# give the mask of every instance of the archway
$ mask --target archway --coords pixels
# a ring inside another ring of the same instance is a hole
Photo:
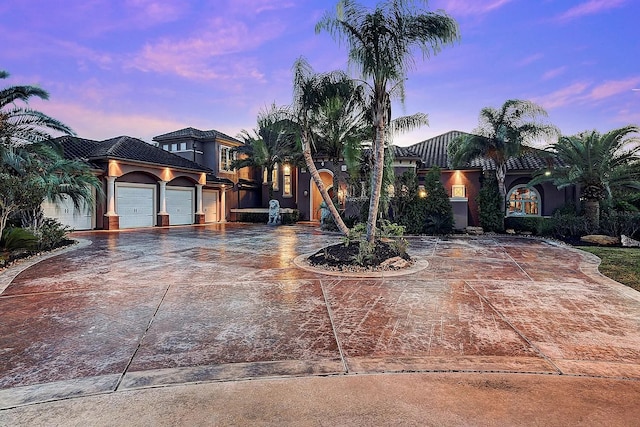
[[[311,177],[311,182],[310,187],[311,191],[310,194],[310,219],[313,221],[320,221],[320,205],[322,201],[322,197],[315,183]],[[318,171],[321,178],[325,186],[328,190],[330,196],[333,197],[333,173],[329,170],[323,169]]]

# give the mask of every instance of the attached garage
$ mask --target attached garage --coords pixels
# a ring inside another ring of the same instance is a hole
[[[219,191],[215,190],[203,190],[203,208],[205,215],[205,223],[218,222],[218,205]]]
[[[166,209],[169,215],[169,225],[185,225],[194,223],[195,189],[187,187],[166,187]]]
[[[89,206],[83,206],[83,208],[79,210],[75,207],[73,202],[69,197],[65,195],[62,200],[55,203],[47,201],[43,202],[42,207],[45,217],[55,219],[62,224],[70,227],[76,230],[89,230],[94,228],[93,221],[93,216]]]
[[[119,228],[151,227],[155,225],[156,204],[155,200],[156,186],[151,184],[138,184],[116,183],[116,211],[119,216]]]

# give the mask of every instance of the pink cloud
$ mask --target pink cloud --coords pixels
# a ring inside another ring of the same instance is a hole
[[[543,58],[544,54],[540,53],[536,53],[524,58],[516,63],[517,66],[522,67],[526,66],[539,60]]]
[[[575,103],[580,102],[584,95],[590,84],[586,82],[578,82],[548,94],[534,98],[532,100],[547,109],[551,109],[561,107]]]
[[[592,100],[599,100],[630,91],[640,83],[640,77],[635,77],[624,80],[620,80],[608,81],[593,88],[588,95],[588,98]]]
[[[563,74],[567,70],[567,66],[562,66],[548,71],[543,74],[541,78],[543,79],[541,80],[550,80]]]
[[[557,17],[557,20],[562,21],[567,21],[589,15],[593,15],[619,7],[625,4],[628,0],[590,0],[590,1],[583,3],[568,10],[564,13]]]
[[[484,15],[500,8],[511,2],[513,0],[488,0],[480,2],[476,0],[445,0],[441,8],[445,10],[448,13],[454,15]]]
[[[241,66],[230,60],[221,60],[220,58],[230,55],[255,49],[267,41],[278,36],[282,30],[275,24],[270,23],[256,27],[250,28],[242,22],[231,23],[216,17],[207,27],[214,29],[198,33],[198,35],[182,39],[166,38],[156,42],[145,45],[143,49],[135,55],[130,66],[143,71],[150,71],[173,74],[189,79],[208,80],[238,77],[247,77],[257,80],[263,79],[263,74],[252,68],[250,63],[244,62]]]

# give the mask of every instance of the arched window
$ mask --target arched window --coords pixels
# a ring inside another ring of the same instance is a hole
[[[538,191],[531,187],[527,187],[526,185],[519,185],[512,188],[507,195],[507,216],[540,216],[540,207],[541,199]]]

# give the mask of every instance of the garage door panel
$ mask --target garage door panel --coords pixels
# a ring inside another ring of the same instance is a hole
[[[62,200],[55,202],[44,201],[42,205],[43,212],[45,217],[55,219],[62,224],[70,227],[76,230],[89,230],[93,228],[93,215],[90,206],[83,205],[81,209],[77,209],[70,197],[63,195]]]
[[[116,210],[119,216],[120,228],[150,227],[155,225],[155,205],[154,201],[155,187],[151,185],[147,186],[132,186],[118,185],[116,191],[117,195],[116,200]]]
[[[171,188],[167,187],[166,192],[166,209],[169,215],[169,225],[185,225],[194,223],[194,202],[195,196],[193,188]]]

